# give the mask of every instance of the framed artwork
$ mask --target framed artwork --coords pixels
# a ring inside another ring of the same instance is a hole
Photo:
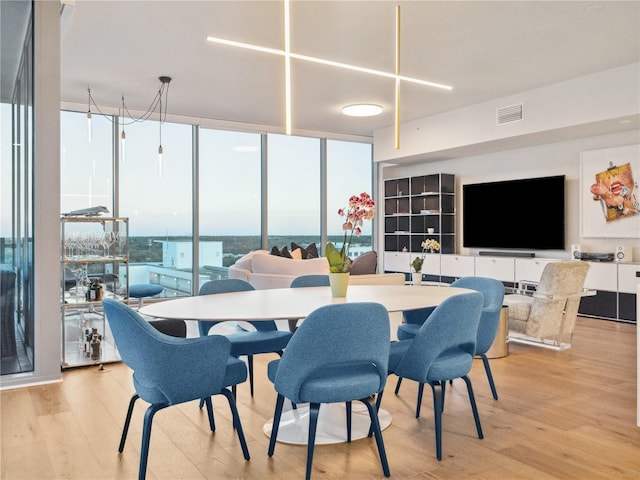
[[[640,180],[640,144],[581,152],[580,201],[580,216],[581,236],[589,238],[640,238],[640,191],[638,187]]]

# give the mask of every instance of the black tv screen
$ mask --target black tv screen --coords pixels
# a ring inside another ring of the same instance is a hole
[[[470,248],[521,249],[541,250],[558,249],[562,251],[565,247],[565,179],[564,175],[463,185],[463,246]]]

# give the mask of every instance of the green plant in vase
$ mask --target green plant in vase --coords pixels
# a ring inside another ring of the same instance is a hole
[[[338,210],[338,215],[345,218],[342,228],[344,236],[341,248],[338,250],[333,243],[330,242],[325,245],[325,256],[328,261],[331,273],[348,273],[351,262],[348,256],[351,243],[354,235],[359,236],[362,232],[361,228],[365,220],[370,220],[374,217],[375,211],[375,203],[368,193],[363,192],[359,195],[354,195],[349,198],[348,206]]]

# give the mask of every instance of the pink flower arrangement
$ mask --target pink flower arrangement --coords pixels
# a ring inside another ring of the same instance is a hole
[[[354,234],[357,236],[361,235],[364,221],[373,219],[375,212],[375,203],[368,193],[363,192],[359,195],[354,195],[349,198],[348,206],[338,210],[338,215],[345,218],[342,228],[344,232],[344,237],[341,249],[338,251],[332,243],[327,244],[325,250],[325,255],[329,262],[331,273],[348,272],[351,262],[348,256],[349,249]]]

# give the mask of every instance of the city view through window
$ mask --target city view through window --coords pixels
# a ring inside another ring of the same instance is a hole
[[[350,196],[364,192],[372,193],[372,148],[370,144],[303,137],[216,130],[166,122],[162,126],[163,157],[160,163],[158,156],[159,124],[153,121],[125,124],[126,142],[124,149],[120,142],[114,147],[112,122],[119,119],[94,114],[89,139],[86,113],[61,112],[61,213],[97,206],[106,206],[111,215],[129,218],[129,246],[130,250],[129,283],[157,283],[163,285],[165,297],[196,294],[202,282],[216,278],[226,278],[227,268],[252,250],[289,247],[292,241],[304,247],[314,242],[322,252],[322,144],[326,141],[326,240],[341,245],[343,239],[342,224],[344,219],[337,214],[338,209],[346,206]],[[362,235],[353,241],[350,256],[354,257],[372,249],[372,223],[366,222]],[[194,224],[197,228],[198,260],[195,265],[193,252]],[[198,134],[198,152],[193,151],[193,136]],[[263,135],[266,135],[267,151],[262,153]],[[118,148],[119,162],[114,164],[114,148]],[[262,226],[263,211],[266,212],[266,232]],[[124,271],[118,276],[124,281]]]

